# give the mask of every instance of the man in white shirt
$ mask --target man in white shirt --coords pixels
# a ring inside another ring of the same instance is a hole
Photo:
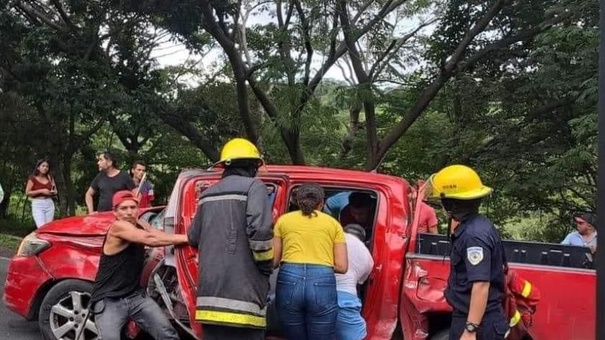
[[[361,225],[355,224],[350,224],[344,227],[349,263],[348,271],[344,274],[336,274],[336,279],[339,309],[337,323],[337,336],[338,340],[360,340],[365,338],[367,334],[366,327],[366,323],[361,314],[362,303],[358,296],[357,285],[364,283],[370,274],[374,264],[372,256],[365,244],[366,235],[365,230]]]

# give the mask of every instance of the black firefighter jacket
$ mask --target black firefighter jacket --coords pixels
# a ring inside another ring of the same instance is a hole
[[[266,186],[258,179],[235,175],[229,175],[203,192],[196,214],[188,233],[189,244],[199,249],[199,266],[196,311],[196,320],[202,323],[220,325],[264,329],[266,325],[266,303],[269,290],[269,276],[263,274],[259,267],[271,265],[273,257],[272,239],[273,235],[271,210],[269,206]]]

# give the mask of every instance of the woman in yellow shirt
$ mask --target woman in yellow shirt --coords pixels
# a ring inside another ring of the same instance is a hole
[[[276,223],[274,233],[274,266],[280,266],[277,280],[276,295],[276,305],[286,336],[287,340],[334,340],[336,335],[335,330],[338,310],[335,273],[346,273],[348,266],[347,252],[343,229],[339,222],[329,215],[321,212],[324,201],[324,193],[322,188],[315,184],[303,184],[299,189],[296,196],[297,203],[300,209],[281,216]]]

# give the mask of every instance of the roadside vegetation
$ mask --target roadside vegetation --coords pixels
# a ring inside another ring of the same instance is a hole
[[[84,191],[97,173],[96,154],[106,148],[119,153],[124,170],[134,158],[146,160],[159,204],[165,200],[181,168],[207,166],[218,159],[220,145],[233,136],[245,136],[260,146],[269,164],[304,164],[377,171],[400,176],[414,183],[448,164],[461,163],[475,167],[495,192],[485,209],[509,237],[558,243],[572,227],[571,214],[578,210],[596,211],[596,178],[598,1],[555,0],[508,1],[504,0],[342,1],[180,1],[178,6],[164,6],[156,1],[118,2],[40,2],[0,0],[0,124],[0,182],[10,199],[0,204],[0,233],[22,236],[33,230],[28,201],[23,196],[24,184],[37,159],[48,156],[57,181],[59,196],[57,216],[76,215],[83,204]],[[165,62],[174,50],[186,57]]]

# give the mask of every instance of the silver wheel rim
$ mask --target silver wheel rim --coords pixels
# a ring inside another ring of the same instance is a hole
[[[49,319],[50,328],[54,336],[57,340],[98,340],[98,332],[92,314],[87,318],[89,312],[90,298],[90,294],[76,291],[71,291],[56,304],[51,307]]]

